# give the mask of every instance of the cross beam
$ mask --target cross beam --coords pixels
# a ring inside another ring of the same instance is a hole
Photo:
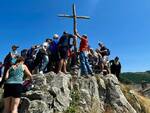
[[[77,19],[90,19],[90,17],[88,16],[77,16],[76,11],[75,4],[73,4],[72,7],[72,15],[62,14],[57,15],[60,17],[70,18],[73,19],[73,29],[74,35],[76,35],[77,29]],[[76,53],[75,56],[76,54],[76,59],[74,63],[75,63],[76,66],[77,62],[77,40],[75,37],[73,41],[74,45],[74,52]]]
[[[73,4],[72,7],[72,15],[62,14],[57,15],[60,17],[71,18],[73,19],[73,28],[74,34],[76,34],[77,28],[77,21],[75,20],[80,19],[90,19],[90,17],[88,16],[77,16],[76,11],[75,4]]]

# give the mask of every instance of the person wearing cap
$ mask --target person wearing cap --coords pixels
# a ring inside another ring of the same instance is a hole
[[[87,35],[83,35],[81,36],[77,33],[76,32],[77,38],[78,36],[81,41],[80,42],[79,52],[80,50],[80,56],[79,54],[80,59],[81,73],[82,76],[88,77],[88,73],[89,74],[93,75],[93,71],[89,63],[88,58],[88,39]]]
[[[115,75],[117,75],[115,76],[119,79],[117,80],[120,80],[121,66],[121,62],[120,64],[119,57],[117,56],[113,59],[115,60],[111,60],[110,63],[111,73]]]
[[[58,34],[54,34],[53,37],[53,42],[56,44],[58,44],[59,40],[59,35]]]
[[[11,55],[11,63],[14,64],[15,64],[17,56],[18,56],[17,48],[19,48],[19,46],[13,45],[12,48],[11,53],[10,51]]]

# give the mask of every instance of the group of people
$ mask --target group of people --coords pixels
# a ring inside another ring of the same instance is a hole
[[[109,61],[110,50],[103,44],[105,43],[99,42],[98,45],[99,47],[95,50],[89,46],[88,39],[88,35],[84,35],[80,36],[77,32],[75,35],[70,34],[66,32],[63,32],[62,36],[60,38],[58,34],[54,34],[53,38],[48,38],[40,45],[35,45],[28,49],[23,49],[20,55],[17,50],[20,47],[15,45],[12,46],[12,50],[6,56],[4,60],[4,63],[0,62],[0,73],[1,77],[3,75],[0,85],[4,84],[4,112],[2,113],[17,113],[17,109],[19,104],[22,90],[23,76],[25,74],[28,76],[29,80],[32,80],[32,74],[39,73],[42,75],[50,71],[54,71],[56,73],[63,73],[68,74],[71,69],[78,67],[81,71],[81,76],[88,78],[90,75],[94,77],[94,73],[100,73],[104,75],[111,73],[115,74],[118,78],[119,80],[120,69],[121,71],[121,65],[119,61],[119,57],[117,57],[113,60]],[[77,39],[80,39],[80,43],[78,51],[76,45]],[[2,75],[2,70],[4,66],[4,70]]]

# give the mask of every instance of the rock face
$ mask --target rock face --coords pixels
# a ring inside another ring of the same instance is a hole
[[[106,98],[107,96],[106,100],[108,104],[109,103],[114,108],[117,113],[136,113],[136,111],[134,109],[129,103],[122,92],[120,87],[119,84],[118,80],[115,76],[110,74],[111,75],[106,75],[108,76],[104,77],[104,79],[106,86]]]
[[[116,77],[115,76],[110,74],[105,76],[100,75],[96,75],[88,78],[81,77],[77,77],[73,75],[56,74],[52,72],[51,72],[49,73],[48,73],[43,76],[38,74],[33,76],[34,82],[34,88],[30,91],[27,92],[21,100],[21,104],[19,108],[19,113],[136,113],[135,109],[131,106],[127,100],[122,92],[118,81]]]

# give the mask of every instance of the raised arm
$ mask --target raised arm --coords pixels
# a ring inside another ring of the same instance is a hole
[[[80,33],[76,33],[76,36],[81,39],[81,35],[78,34]]]
[[[9,68],[6,73],[5,79],[6,81],[9,77]]]
[[[32,79],[32,75],[26,65],[24,65],[24,69],[25,73],[30,79],[31,81]]]

